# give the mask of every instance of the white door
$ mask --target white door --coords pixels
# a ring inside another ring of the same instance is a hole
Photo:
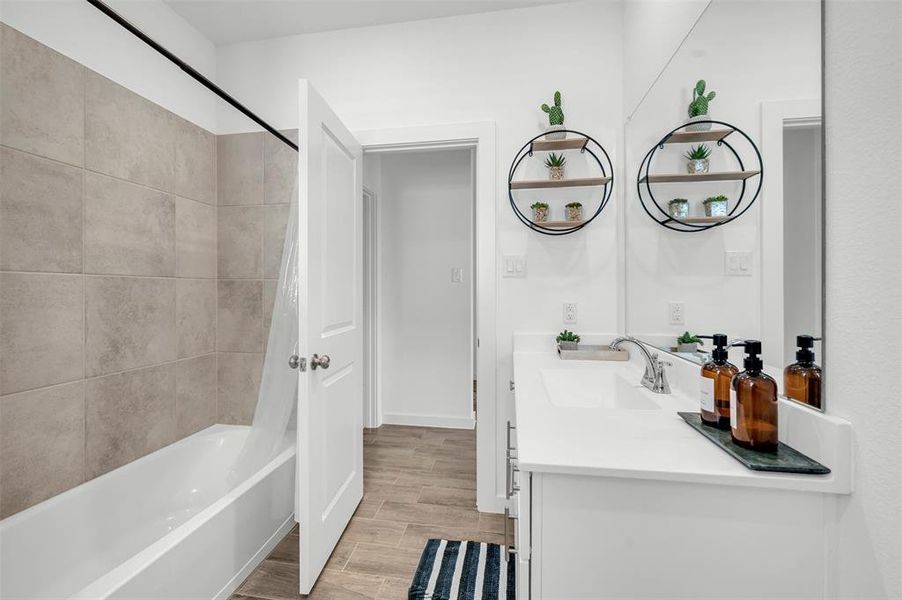
[[[299,374],[297,444],[298,517],[300,534],[300,593],[308,594],[363,496],[363,451],[362,428],[363,373],[362,362],[362,152],[359,144],[308,81],[300,81],[299,162],[299,355],[307,359],[307,370]]]

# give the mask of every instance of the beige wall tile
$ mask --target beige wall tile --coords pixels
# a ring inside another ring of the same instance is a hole
[[[178,358],[186,358],[215,352],[217,288],[216,281],[211,279],[176,279],[176,328],[178,339]]]
[[[217,137],[217,184],[218,202],[219,206],[232,205],[256,205],[263,204],[264,184],[264,171],[263,167],[264,151],[264,133],[254,133],[223,135]]]
[[[86,427],[86,479],[90,479],[123,465],[169,444],[175,440],[175,425],[176,365],[172,363],[85,381]]]
[[[0,518],[4,518],[82,483],[84,479],[85,466],[84,385],[82,381],[7,396],[0,398],[0,479],[3,483],[0,493]]]
[[[289,212],[289,205],[273,205],[264,207],[264,244],[263,265],[264,277],[278,280]]]
[[[219,207],[218,212],[218,275],[222,278],[263,278],[263,230],[264,222],[262,205],[252,207]]]
[[[184,198],[176,197],[176,229],[177,273],[179,277],[213,278],[217,277],[217,231],[218,225],[216,207]]]
[[[298,152],[288,146],[270,134],[265,134],[264,155],[264,200],[266,204],[288,204],[294,199],[297,193],[297,182]],[[296,144],[298,140],[298,130],[284,130],[283,134]]]
[[[175,116],[175,153],[173,193],[209,204],[216,204],[215,189],[215,150],[216,136],[202,128],[182,118]]]
[[[84,110],[85,68],[74,61],[5,25],[0,24],[0,126],[2,144],[81,167],[84,163]]]
[[[175,121],[173,115],[161,107],[115,83],[89,70],[86,87],[85,142],[85,165],[88,169],[168,192],[173,188],[175,153]]]
[[[263,364],[263,353],[217,353],[218,369],[217,381],[218,389],[218,422],[228,424],[250,425],[252,421],[257,402]]]
[[[7,394],[83,378],[84,308],[82,275],[0,273],[0,393]]]
[[[228,352],[264,352],[262,319],[263,305],[262,291],[264,282],[257,280],[218,280],[217,350]]]
[[[78,273],[82,272],[82,239],[83,173],[80,169],[13,150],[2,148],[0,152],[0,269],[4,270]]]
[[[180,439],[216,423],[217,417],[216,357],[214,353],[207,355],[177,362],[176,386],[176,438]]]
[[[87,277],[85,283],[86,345],[86,375],[90,377],[175,360],[177,352],[175,320],[175,279],[115,277]]]
[[[95,274],[155,276],[174,276],[176,256],[175,247],[175,203],[172,196],[141,186],[89,172],[85,176],[85,272]]]

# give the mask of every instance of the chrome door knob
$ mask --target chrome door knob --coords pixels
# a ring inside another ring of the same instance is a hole
[[[314,354],[311,360],[311,369],[316,370],[317,368],[328,369],[330,365],[330,357],[327,355],[319,356],[318,354]]]
[[[306,359],[303,359],[296,355],[289,356],[288,364],[291,369],[298,369],[301,371],[306,371]]]

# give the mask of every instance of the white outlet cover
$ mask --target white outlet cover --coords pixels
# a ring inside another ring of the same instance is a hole
[[[563,324],[576,324],[578,321],[578,307],[577,303],[573,302],[565,302],[563,305]]]
[[[683,302],[669,302],[668,309],[669,321],[671,325],[683,325],[685,322],[685,307]]]

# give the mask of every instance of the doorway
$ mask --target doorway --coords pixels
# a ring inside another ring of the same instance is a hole
[[[476,283],[473,271],[476,263],[473,147],[429,148],[383,150],[364,153],[364,285],[365,345],[367,381],[365,416],[368,428],[385,424],[470,429],[475,426],[473,391],[476,378]]]

